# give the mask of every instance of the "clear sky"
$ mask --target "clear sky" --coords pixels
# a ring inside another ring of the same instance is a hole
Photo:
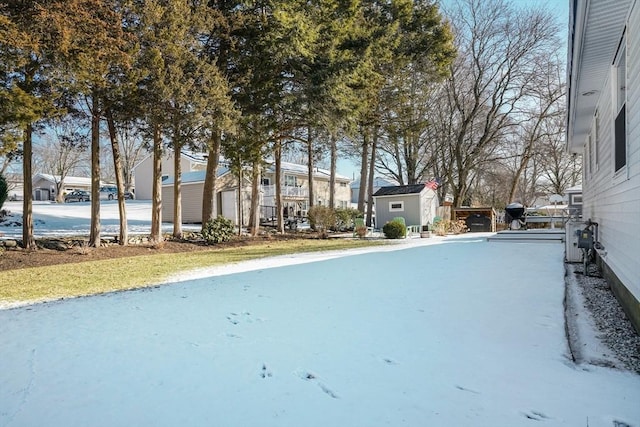
[[[567,35],[569,16],[570,0],[505,0],[520,8],[543,7],[549,10],[557,17],[560,27],[561,33],[560,38],[564,41],[566,46]],[[347,176],[353,179],[359,179],[360,170],[359,159],[351,159],[343,157],[338,160],[337,168],[337,172],[341,175]],[[442,5],[452,4],[454,0],[441,0]]]

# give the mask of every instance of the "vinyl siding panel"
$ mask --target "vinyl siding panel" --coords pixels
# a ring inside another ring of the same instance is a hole
[[[203,183],[198,183],[181,184],[182,223],[201,223],[202,213],[202,201]],[[174,188],[172,184],[169,186],[163,186],[162,191],[162,213],[164,222],[173,222],[174,204]]]
[[[202,208],[203,182],[194,182],[181,184],[182,218],[182,223],[201,223],[202,219]],[[174,201],[173,184],[162,186],[162,212],[163,222],[173,222]],[[216,185],[218,194],[217,201],[220,202],[220,193],[227,191],[235,192],[237,184],[235,179],[232,174],[225,174],[217,179]],[[245,225],[248,220],[249,204],[247,201],[250,196],[250,188],[243,188],[244,204],[243,209]],[[237,201],[233,200],[233,205],[225,209],[221,206],[216,206],[217,214],[227,211],[236,213],[235,205]],[[238,218],[234,217],[229,219],[235,222]]]
[[[606,83],[598,101],[599,123],[599,139],[598,166],[591,173],[583,173],[584,219],[590,218],[599,223],[599,239],[605,250],[601,254],[603,260],[622,282],[636,299],[640,299],[640,264],[637,257],[640,252],[640,56],[640,9],[637,5],[629,16],[627,24],[627,163],[625,168],[616,174],[614,164],[614,126],[615,114],[612,95],[613,91],[611,75],[607,76]],[[587,153],[583,152],[585,163],[588,159]]]
[[[415,225],[422,226],[432,223],[437,212],[438,202],[437,194],[430,190],[424,190],[420,193],[380,196],[374,197],[376,216],[376,228],[382,228],[386,222],[390,221],[396,217],[404,217],[406,225],[410,226]],[[397,202],[404,201],[404,210],[391,212],[389,207],[391,202]]]
[[[632,179],[636,179],[640,173],[640,83],[640,45],[640,7],[637,2],[630,15],[627,33],[627,41],[628,59],[629,67],[627,71],[628,111],[628,125],[629,137],[627,149],[627,165],[628,167],[627,176]]]
[[[137,200],[149,200],[152,198],[153,170],[153,155],[149,154],[146,158],[141,161],[135,168],[134,175],[134,186]],[[167,151],[163,156],[161,168],[162,168],[162,175],[174,176],[173,151]],[[182,173],[203,169],[204,166],[193,163],[188,159],[183,156],[181,160]]]

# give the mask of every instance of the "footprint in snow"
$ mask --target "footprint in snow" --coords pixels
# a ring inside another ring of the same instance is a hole
[[[243,337],[241,336],[236,334],[230,333],[226,333],[225,335],[229,338],[239,339]]]
[[[316,383],[321,390],[326,394],[332,398],[337,399],[340,397],[332,390],[323,383],[318,380],[318,376],[312,372],[304,371],[298,371],[296,374],[297,376],[306,381],[312,382]]]
[[[467,388],[463,387],[459,385],[455,385],[456,388],[462,391],[469,392],[475,394],[480,394],[480,392]]]
[[[267,368],[266,364],[263,363],[260,372],[260,377],[263,378],[269,378],[273,376],[272,372]]]
[[[539,411],[531,411],[527,413],[523,413],[522,415],[528,419],[539,421],[542,421],[550,419],[550,418],[543,413]]]
[[[237,326],[240,322],[247,323],[261,322],[264,320],[260,318],[254,318],[250,312],[246,311],[239,314],[234,312],[229,313],[226,317],[229,322]]]

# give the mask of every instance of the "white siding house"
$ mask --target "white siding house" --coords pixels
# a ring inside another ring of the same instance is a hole
[[[567,144],[569,151],[583,155],[582,216],[584,220],[591,219],[599,224],[599,240],[603,247],[598,253],[599,259],[616,295],[635,326],[640,332],[640,181],[640,0],[571,0],[571,9],[568,62],[568,101]]]
[[[153,170],[153,154],[150,154],[134,167],[134,186],[136,199],[141,200],[149,200],[152,198]],[[206,159],[202,154],[183,151],[181,154],[181,164],[182,172],[187,173],[206,169]],[[162,158],[162,173],[163,179],[174,175],[174,152],[167,149]]]

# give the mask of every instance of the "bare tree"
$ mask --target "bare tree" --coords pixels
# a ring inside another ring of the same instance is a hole
[[[117,131],[120,144],[124,183],[124,187],[126,191],[130,191],[134,189],[133,170],[136,165],[141,161],[146,152],[144,142],[134,130],[131,126],[121,126]]]
[[[64,120],[51,127],[53,131],[46,135],[43,144],[34,146],[36,170],[53,176],[56,188],[55,200],[59,203],[63,202],[64,194],[64,185],[66,177],[81,172],[85,173],[89,163],[87,156],[88,142],[88,136],[80,124],[72,120]]]
[[[564,73],[556,54],[541,56],[529,79],[530,83],[526,97],[529,101],[525,105],[517,132],[519,137],[514,140],[520,142],[517,155],[518,165],[512,178],[508,200],[514,200],[519,180],[536,153],[540,153],[542,141],[563,129],[554,125],[558,118],[565,118],[564,102],[565,88],[563,77]]]
[[[548,192],[555,194],[563,194],[567,188],[577,185],[581,181],[582,167],[583,167],[581,157],[567,153],[565,146],[565,122],[563,117],[555,117],[550,124],[551,129],[543,138],[540,145],[540,152],[545,154],[540,158],[543,165],[541,173],[546,181],[545,185]]]
[[[515,124],[514,116],[521,110],[539,53],[553,48],[558,27],[550,13],[542,9],[516,10],[512,4],[502,0],[460,0],[451,15],[456,34],[456,43],[459,54],[451,70],[451,77],[446,83],[437,108],[449,109],[442,117],[447,121],[438,128],[449,132],[440,135],[439,168],[446,172],[447,183],[454,196],[454,205],[459,206],[468,199],[468,192],[479,167],[495,156],[500,143]]]

